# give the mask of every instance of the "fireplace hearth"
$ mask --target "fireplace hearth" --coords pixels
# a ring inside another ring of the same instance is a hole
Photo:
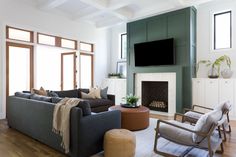
[[[142,81],[142,86],[141,84],[142,92],[141,96],[142,98],[142,105],[146,106],[147,107],[151,110],[159,111],[164,112],[168,112],[168,82],[166,81]]]

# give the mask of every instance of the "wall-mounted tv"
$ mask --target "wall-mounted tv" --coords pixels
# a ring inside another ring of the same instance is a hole
[[[135,66],[143,66],[162,65],[171,65],[175,64],[175,58],[174,43],[174,39],[172,38],[168,38],[170,39],[158,40],[149,42],[139,43],[138,43],[134,45],[135,61]]]

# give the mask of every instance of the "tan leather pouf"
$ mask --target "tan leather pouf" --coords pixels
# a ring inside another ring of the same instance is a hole
[[[124,129],[113,129],[111,130],[106,132],[104,139],[104,156],[107,157],[134,157],[135,155],[136,141],[135,134],[132,132],[128,130]]]

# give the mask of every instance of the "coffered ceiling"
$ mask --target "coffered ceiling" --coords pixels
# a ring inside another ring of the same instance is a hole
[[[38,9],[56,14],[64,15],[72,20],[76,21],[80,21],[82,20],[94,24],[98,28],[110,27],[118,24],[135,20],[162,13],[169,11],[178,9],[183,8],[188,6],[197,5],[208,2],[214,0],[16,0],[33,6]]]

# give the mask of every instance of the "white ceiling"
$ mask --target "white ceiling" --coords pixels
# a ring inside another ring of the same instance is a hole
[[[118,24],[135,20],[162,13],[169,11],[178,9],[183,8],[189,6],[194,6],[214,0],[22,0],[20,1],[29,4],[27,5],[32,5],[38,9],[56,14],[64,15],[69,18],[75,21],[80,21],[82,20],[94,24],[98,28],[110,27]]]

